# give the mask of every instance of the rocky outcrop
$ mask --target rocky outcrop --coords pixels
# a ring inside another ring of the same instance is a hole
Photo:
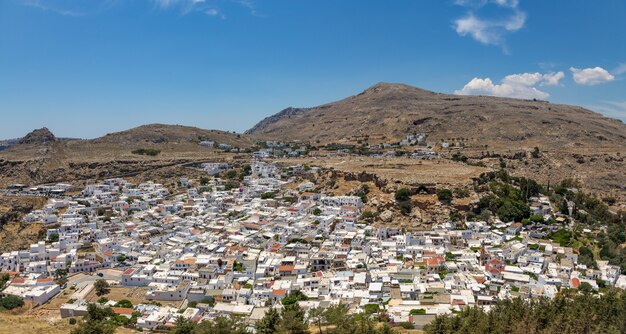
[[[43,145],[57,141],[57,139],[54,135],[48,128],[44,127],[44,128],[37,129],[27,134],[26,136],[19,140],[19,144]]]
[[[302,114],[312,109],[310,108],[299,108],[289,107],[284,109],[276,114],[265,118],[258,123],[250,129],[244,132],[245,134],[249,134],[262,132],[276,122],[281,119],[286,118],[290,118],[297,115]]]

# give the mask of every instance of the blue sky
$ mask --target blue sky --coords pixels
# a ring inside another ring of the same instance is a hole
[[[92,138],[138,125],[157,122],[238,131],[247,129],[259,120],[289,106],[306,107],[333,101],[359,92],[378,82],[399,82],[439,92],[539,98],[555,102],[581,105],[626,121],[626,2],[621,0],[589,1],[467,0],[113,0],[0,0],[0,138],[20,137],[34,128],[47,126],[58,136]]]

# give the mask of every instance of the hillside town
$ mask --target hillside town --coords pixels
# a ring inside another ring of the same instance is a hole
[[[531,199],[532,215],[543,218],[531,225],[500,221],[444,222],[424,231],[409,231],[395,224],[376,225],[362,219],[364,203],[360,196],[331,196],[319,192],[311,177],[320,173],[320,168],[300,165],[287,166],[256,160],[246,166],[239,184],[219,178],[231,168],[226,163],[206,163],[201,166],[207,176],[200,179],[179,178],[175,189],[153,182],[135,184],[122,178],[106,179],[75,190],[64,183],[46,189],[55,194],[42,209],[32,211],[23,217],[23,223],[43,223],[47,228],[42,240],[25,248],[0,254],[0,271],[9,275],[3,295],[18,297],[36,308],[64,298],[58,309],[61,318],[85,316],[90,303],[113,307],[114,313],[128,318],[135,317],[137,329],[152,330],[174,327],[179,316],[194,322],[234,315],[243,317],[251,330],[270,308],[280,308],[287,303],[298,303],[304,310],[340,304],[346,305],[352,313],[385,311],[391,323],[408,323],[419,329],[439,315],[454,313],[473,306],[487,308],[501,300],[516,298],[555,297],[560,289],[585,286],[595,290],[608,286],[626,288],[626,275],[622,275],[619,267],[600,261],[592,268],[580,262],[578,252],[549,239],[532,226],[546,222],[546,228],[555,230],[567,228],[570,220],[553,208],[549,198],[540,195]],[[100,283],[133,296],[141,302],[120,307],[120,300],[94,299],[94,290],[104,289]]]

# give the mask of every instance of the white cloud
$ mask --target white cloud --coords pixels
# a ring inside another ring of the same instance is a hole
[[[210,8],[206,10],[205,9],[204,13],[209,16],[215,17],[219,17],[223,19],[225,19],[226,18],[224,14],[220,11],[214,8]]]
[[[541,85],[551,86],[554,86],[558,84],[560,80],[564,78],[565,76],[564,72],[560,71],[558,72],[548,73],[543,75],[543,83],[542,81]]]
[[[515,32],[523,28],[525,24],[527,16],[525,12],[518,9],[518,0],[458,0],[454,3],[458,5],[471,8],[465,16],[454,21],[454,30],[461,36],[469,36],[482,44],[491,45],[499,45],[504,47],[504,36],[509,33]],[[490,4],[493,4],[506,10],[507,14],[496,17],[480,17],[476,15],[475,11]]]
[[[477,18],[472,14],[471,14],[466,17],[459,19],[455,21],[455,30],[459,35],[464,36],[469,35],[476,40],[484,44],[496,44],[499,42],[500,36],[496,34],[489,28],[489,24],[486,22]]]
[[[502,79],[500,84],[494,84],[490,78],[475,78],[470,81],[461,90],[457,90],[453,93],[460,95],[485,95],[529,99],[535,98],[538,99],[545,99],[549,97],[549,94],[540,90],[535,87],[537,85],[557,85],[564,76],[564,72],[558,72],[554,73],[543,74],[539,73],[525,73],[509,75]]]
[[[77,17],[85,16],[87,14],[83,11],[75,10],[62,8],[57,4],[52,3],[52,4],[48,3],[38,0],[25,0],[23,3],[24,5],[44,11],[53,13],[64,16]]]
[[[179,10],[182,15],[186,15],[192,13],[202,13],[208,16],[213,17],[219,17],[225,20],[225,15],[217,8],[213,5],[216,1],[198,0],[154,0],[157,7],[163,10]]]
[[[502,7],[507,7],[514,8],[518,6],[519,0],[456,0],[454,3],[457,5],[467,7],[479,8],[489,4],[495,4]]]
[[[610,72],[614,75],[620,75],[626,73],[626,64],[620,64],[619,66],[612,71]]]
[[[573,78],[576,83],[583,85],[595,85],[612,81],[616,78],[604,69],[600,67],[580,69],[574,67],[570,67],[570,71],[572,72]]]
[[[176,11],[183,15],[194,13],[203,14],[212,17],[218,17],[225,19],[226,17],[217,5],[223,2],[228,2],[236,4],[249,10],[252,15],[259,16],[256,12],[254,0],[145,0],[145,5],[164,11]],[[43,11],[49,12],[65,16],[86,16],[96,12],[108,10],[117,5],[124,4],[119,0],[95,0],[87,1],[65,0],[17,0],[20,4]]]
[[[501,6],[511,7],[512,8],[516,8],[518,5],[518,0],[494,0],[494,2]]]

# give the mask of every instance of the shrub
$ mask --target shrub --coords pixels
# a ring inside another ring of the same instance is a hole
[[[414,327],[412,323],[410,322],[401,322],[400,325],[402,328],[407,329],[414,329]]]
[[[295,304],[299,301],[304,301],[308,300],[308,297],[298,290],[295,291],[288,296],[282,299],[282,304],[286,306]]]
[[[138,155],[156,156],[156,155],[160,154],[161,151],[157,149],[145,148],[140,148],[132,151],[131,153]]]
[[[263,193],[262,193],[260,197],[262,198],[260,199],[270,199],[275,197],[275,194],[271,192],[265,192]]]
[[[539,158],[540,156],[540,151],[538,147],[534,147],[533,151],[531,153],[532,157],[535,158]]]
[[[77,320],[76,319],[72,317],[71,319],[70,317],[68,321],[70,325],[72,325],[76,324]]]
[[[405,188],[400,188],[402,189],[397,190],[395,194],[395,199],[397,202],[401,202],[409,200],[410,198],[411,193],[409,189]]]
[[[605,197],[601,200],[607,204],[607,205],[612,206],[616,203],[616,199],[613,197]]]
[[[380,306],[377,304],[366,304],[364,307],[365,313],[368,314],[374,314],[380,312]]]
[[[410,201],[404,201],[399,203],[399,207],[402,214],[407,215],[411,212],[412,208],[412,205]]]
[[[23,300],[17,297],[12,295],[8,295],[8,296],[1,298],[0,299],[0,308],[3,308],[9,310],[17,308],[23,306],[24,304]]]
[[[132,302],[126,299],[123,299],[116,303],[115,307],[126,308],[132,308],[133,306]]]
[[[468,190],[464,188],[455,188],[454,191],[454,196],[458,198],[464,198],[469,197],[470,193],[469,190]]]
[[[437,192],[437,199],[443,203],[448,204],[452,202],[453,196],[452,191],[448,189],[438,189]]]

